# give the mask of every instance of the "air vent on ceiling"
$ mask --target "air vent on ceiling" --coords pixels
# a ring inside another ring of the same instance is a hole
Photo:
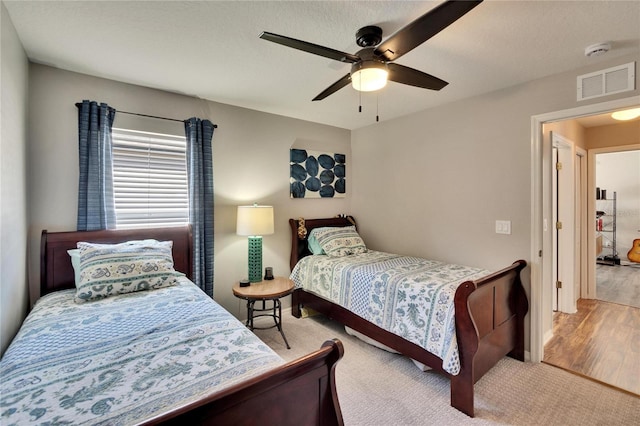
[[[577,100],[580,101],[609,95],[634,90],[635,88],[635,62],[630,63],[583,75],[577,77]]]

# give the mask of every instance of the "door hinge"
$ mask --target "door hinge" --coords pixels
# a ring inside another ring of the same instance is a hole
[[[542,250],[539,250],[538,256],[541,257],[542,257]]]
[[[560,281],[556,281],[556,287],[557,289],[561,289],[562,287],[562,282]]]
[[[562,228],[562,222],[558,221],[557,223],[556,221],[556,228],[557,230],[561,230]]]
[[[561,171],[563,166],[561,162],[557,162],[556,165],[556,170],[560,171],[560,169]]]

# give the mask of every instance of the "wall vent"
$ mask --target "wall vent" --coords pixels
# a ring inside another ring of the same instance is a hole
[[[577,100],[580,101],[614,94],[629,91],[635,90],[635,62],[630,63],[583,75],[577,77]]]

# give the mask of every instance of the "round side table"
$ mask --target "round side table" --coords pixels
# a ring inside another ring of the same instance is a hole
[[[240,283],[236,282],[232,287],[233,293],[236,297],[247,300],[247,316],[246,325],[250,330],[261,329],[277,328],[282,336],[288,350],[290,346],[282,329],[281,307],[281,303],[280,299],[292,293],[294,289],[294,282],[285,277],[276,277],[272,280],[264,280],[260,282],[253,283],[249,286],[245,287],[240,287]],[[254,327],[254,319],[259,317],[273,317],[275,325],[267,327]],[[255,307],[255,301],[262,301],[262,308]],[[266,306],[267,301],[273,302],[271,307]]]

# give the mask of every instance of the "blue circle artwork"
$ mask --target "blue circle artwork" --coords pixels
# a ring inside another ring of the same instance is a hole
[[[325,169],[332,169],[335,165],[335,160],[331,157],[330,156],[325,154],[321,154],[318,158],[318,163]]]
[[[320,190],[320,196],[323,198],[330,198],[334,196],[335,194],[335,192],[332,186],[328,185],[324,185]]]
[[[295,180],[295,181],[302,182],[306,179],[307,175],[306,169],[302,166],[298,164],[294,164],[292,165],[291,166],[291,178]]]
[[[321,186],[321,182],[318,178],[314,177],[311,177],[306,181],[305,186],[309,191],[319,191]]]
[[[324,184],[328,185],[333,183],[335,176],[334,172],[331,170],[323,170],[320,174],[320,181]]]
[[[343,154],[333,154],[316,152],[300,149],[290,149],[290,194],[291,198],[325,198],[344,197],[346,192],[346,156]]]

